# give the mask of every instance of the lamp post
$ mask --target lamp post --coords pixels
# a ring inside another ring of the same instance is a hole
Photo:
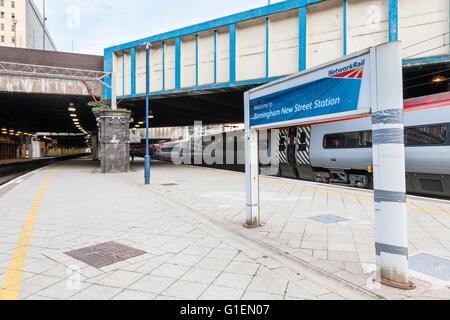
[[[43,0],[43,49],[45,52],[46,35],[46,20],[47,20],[45,12],[45,0]]]
[[[150,117],[149,108],[149,101],[150,79],[150,68],[149,64],[150,52],[151,43],[145,43],[146,55],[146,144],[145,167],[145,184],[148,185],[150,184],[150,173],[151,159],[149,147],[149,115]]]

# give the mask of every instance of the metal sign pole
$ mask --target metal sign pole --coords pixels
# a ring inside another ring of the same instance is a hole
[[[46,19],[47,21],[46,15],[45,8],[46,10],[45,0],[43,0],[43,49],[45,52],[46,48]]]
[[[259,201],[259,165],[258,142],[258,132],[250,127],[249,93],[247,91],[244,95],[245,130],[245,150],[246,162],[245,166],[246,178],[246,222],[245,226],[249,228],[256,228],[260,226]]]
[[[372,116],[374,184],[376,247],[377,277],[382,284],[404,289],[413,289],[416,287],[409,281],[408,272],[408,247],[407,224],[405,162],[403,107],[403,92],[401,46],[401,42],[394,42],[371,49],[371,67]]]
[[[151,161],[149,149],[149,94],[150,80],[149,59],[149,55],[150,45],[148,42],[146,45],[146,146],[145,151],[146,149],[145,162],[145,184],[148,185],[150,184],[150,169]]]

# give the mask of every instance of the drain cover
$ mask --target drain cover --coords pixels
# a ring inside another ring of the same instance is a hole
[[[325,224],[331,224],[348,221],[350,219],[348,219],[334,215],[321,215],[319,216],[309,217],[309,219]]]
[[[72,251],[64,253],[93,267],[100,268],[122,261],[145,254],[147,252],[140,250],[136,249],[114,242],[109,242],[101,244],[93,246]]]
[[[450,260],[442,258],[428,254],[422,253],[409,258],[409,268],[414,270],[428,275],[445,281],[450,281]]]
[[[179,184],[172,183],[168,183],[166,184],[162,184],[160,185],[168,187],[172,186],[176,186]]]

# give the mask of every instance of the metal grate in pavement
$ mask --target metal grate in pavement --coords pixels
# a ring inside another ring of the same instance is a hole
[[[348,221],[350,220],[348,219],[334,215],[320,215],[318,216],[309,217],[310,220],[313,220],[320,223],[327,224],[331,224]]]
[[[409,258],[409,268],[411,269],[425,274],[445,281],[450,281],[450,260],[431,255],[430,254],[422,253]]]
[[[108,242],[93,246],[80,249],[64,253],[70,256],[95,268],[101,268],[122,261],[145,254],[147,252],[140,250],[136,249],[114,242]]]

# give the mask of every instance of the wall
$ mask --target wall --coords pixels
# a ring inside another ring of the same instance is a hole
[[[16,1],[15,8],[11,7],[11,0],[5,0],[5,3],[3,7],[0,7],[0,12],[4,12],[4,17],[2,20],[0,17],[0,23],[4,24],[4,29],[2,32],[0,29],[0,37],[4,35],[5,42],[1,42],[1,37],[0,40],[0,46],[6,46],[15,47],[15,44],[12,39],[14,36],[14,32],[12,28],[13,23],[12,14],[15,13],[15,20],[18,20],[17,27],[17,48],[24,48],[27,46],[26,35],[26,10],[27,12],[26,3],[24,0]]]
[[[266,76],[266,18],[261,18],[244,22],[237,25],[236,48],[236,81],[242,81],[263,78]]]
[[[151,48],[150,55],[150,89],[152,92],[159,91],[163,90],[163,56],[162,43],[158,43]]]
[[[165,57],[164,56],[165,63],[164,67],[165,73],[165,85],[164,89],[166,90],[170,90],[175,89],[175,42],[174,40],[170,40],[165,42],[165,51],[164,49]]]
[[[348,6],[347,11],[349,19],[348,20],[348,43],[347,52],[351,53],[373,46],[384,43],[389,41],[389,14],[388,1],[382,0],[372,0],[368,1],[352,0],[347,0]]]
[[[16,138],[15,140],[9,136],[2,134],[0,134],[0,160],[12,159],[16,158],[17,148],[19,144],[19,143]]]
[[[343,15],[342,0],[330,0],[325,2],[309,6],[307,12],[307,68],[313,67],[342,56],[343,54]]]
[[[191,36],[181,38],[181,87],[192,87],[196,85],[196,35],[189,35]]]
[[[104,71],[104,57],[102,56],[79,54],[68,53],[49,51],[36,50],[17,48],[4,47],[0,46],[0,62],[11,62],[16,63],[38,65],[88,70],[99,71]]]
[[[426,1],[420,0],[399,0],[399,36],[402,41],[403,51],[404,58],[416,58],[436,55],[449,54],[449,49],[448,45],[449,41],[449,1],[443,0],[430,0]]]
[[[146,92],[146,51],[142,49],[138,50],[136,50],[136,93],[141,94]]]
[[[297,72],[299,69],[299,14],[298,10],[292,10],[287,12],[270,16],[269,21],[269,77],[273,77],[280,76]]]
[[[43,26],[42,17],[38,9],[31,0],[26,2],[26,34],[26,47],[32,49],[36,49],[43,50]],[[56,47],[47,29],[46,28],[45,46],[45,50],[56,51]],[[20,2],[22,6],[24,2],[23,0],[21,1],[16,1],[16,4]]]
[[[217,30],[217,83],[226,83],[230,81],[230,37],[229,28],[222,28]]]
[[[207,31],[209,32],[200,33],[198,43],[198,85],[202,85],[213,84],[214,82],[215,65],[214,61],[214,31]]]

